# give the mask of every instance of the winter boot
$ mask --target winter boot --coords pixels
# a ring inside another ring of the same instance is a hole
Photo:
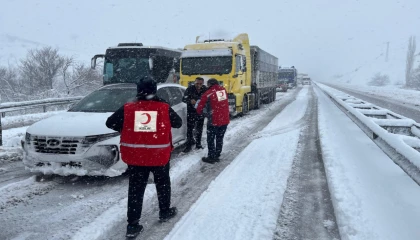
[[[137,224],[135,225],[130,225],[130,223],[127,227],[126,237],[129,238],[134,238],[138,236],[144,229],[142,225]]]
[[[186,153],[187,153],[191,151],[192,149],[191,145],[187,145],[183,151],[181,152]]]
[[[160,210],[159,217],[160,222],[165,222],[174,217],[177,213],[178,212],[176,207],[171,207],[173,208],[170,208],[166,211],[163,212],[161,211]]]
[[[202,161],[208,163],[213,164],[220,161],[218,160],[220,159],[214,158],[204,157],[203,156]]]

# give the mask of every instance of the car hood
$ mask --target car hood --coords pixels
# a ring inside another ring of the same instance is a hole
[[[28,133],[32,135],[53,136],[83,137],[85,136],[105,134],[115,132],[105,126],[107,118],[113,113],[98,113],[76,112],[66,112],[48,118],[37,122],[30,126],[27,130]]]

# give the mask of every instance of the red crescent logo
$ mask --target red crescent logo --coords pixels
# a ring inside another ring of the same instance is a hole
[[[221,97],[225,96],[224,95],[224,91],[219,91],[220,94],[218,95]]]
[[[146,124],[150,123],[151,119],[151,118],[150,114],[146,113],[141,114],[144,115],[146,115],[147,119],[145,122],[141,122],[141,124]]]

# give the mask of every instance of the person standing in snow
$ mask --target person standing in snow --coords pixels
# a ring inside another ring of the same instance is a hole
[[[179,129],[182,125],[182,120],[176,112],[172,109],[168,103],[156,96],[157,89],[157,85],[153,78],[146,76],[140,80],[137,86],[137,101],[127,103],[110,116],[106,122],[106,126],[121,133],[120,148],[122,160],[128,165],[127,171],[129,175],[127,221],[128,221],[126,237],[131,238],[135,237],[143,231],[143,226],[139,224],[142,210],[143,199],[150,172],[154,174],[154,180],[156,187],[160,211],[159,216],[160,221],[166,221],[176,215],[177,211],[176,207],[170,207],[171,195],[171,185],[169,173],[170,169],[169,163],[171,152],[173,149],[172,142],[171,127]]]
[[[207,83],[208,89],[202,96],[196,110],[199,115],[202,115],[204,111],[207,118],[208,118],[207,125],[207,134],[208,152],[208,156],[202,158],[202,162],[213,163],[218,162],[223,146],[223,140],[227,127],[230,122],[228,96],[225,88],[219,85],[219,83],[215,78],[210,78]]]
[[[203,129],[204,121],[204,117],[197,114],[195,107],[196,102],[200,99],[202,95],[208,88],[204,85],[204,79],[198,76],[195,80],[194,85],[189,86],[186,90],[183,97],[182,101],[187,104],[187,137],[186,148],[182,151],[186,153],[191,151],[193,145],[196,144],[196,149],[202,149],[201,141]],[[195,141],[192,133],[195,127],[196,132],[195,137]]]

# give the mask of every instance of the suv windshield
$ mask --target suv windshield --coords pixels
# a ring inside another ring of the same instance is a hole
[[[182,74],[186,75],[201,74],[227,74],[231,72],[232,68],[232,57],[196,57],[192,58],[182,58]]]
[[[103,89],[95,91],[90,94],[81,100],[68,111],[72,112],[114,112],[126,103],[126,102],[134,100],[137,92],[135,88],[121,88],[119,89]]]

